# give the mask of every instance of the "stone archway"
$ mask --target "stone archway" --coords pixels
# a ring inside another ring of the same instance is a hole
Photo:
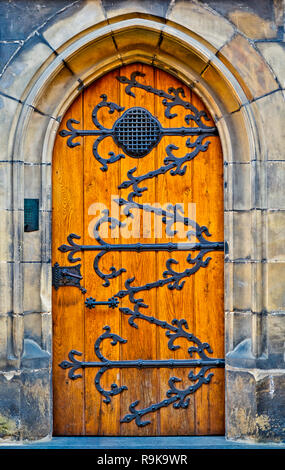
[[[237,410],[242,409],[248,401],[246,387],[249,380],[254,397],[257,381],[252,370],[263,366],[267,351],[265,317],[262,312],[267,311],[267,267],[263,261],[265,235],[262,227],[263,213],[257,210],[266,200],[264,152],[266,137],[262,133],[266,118],[253,95],[254,85],[250,79],[246,82],[234,64],[230,64],[220,51],[221,45],[216,42],[219,28],[225,33],[224,46],[231,39],[232,33],[226,20],[219,18],[219,27],[206,9],[200,12],[208,26],[203,36],[183,24],[183,15],[172,15],[167,24],[158,17],[132,11],[106,22],[99,14],[97,3],[87,5],[99,21],[89,25],[86,11],[74,14],[78,31],[73,36],[66,22],[53,24],[44,36],[45,42],[35,45],[10,66],[15,72],[25,64],[31,64],[22,77],[21,87],[16,79],[8,92],[13,96],[17,82],[18,103],[8,109],[11,124],[7,152],[14,160],[12,180],[13,184],[13,283],[11,295],[12,302],[11,353],[8,359],[10,367],[19,369],[24,360],[25,367],[43,367],[45,379],[38,378],[43,391],[45,403],[51,403],[51,395],[47,379],[50,372],[48,355],[51,339],[51,271],[50,252],[51,190],[50,173],[53,145],[60,118],[82,88],[113,68],[136,61],[153,64],[171,73],[195,90],[215,118],[221,140],[225,162],[225,236],[228,246],[225,263],[226,290],[225,295],[227,366],[227,437],[232,438],[239,436],[256,437],[258,430],[256,422],[256,404],[253,400],[252,409],[247,409],[247,424],[245,429],[241,429],[242,416],[232,414],[232,405]],[[29,258],[28,249],[24,260],[21,248],[29,245],[28,234],[24,234],[22,209],[24,197],[31,197],[35,193],[41,201],[40,222],[41,230],[36,241],[38,247],[36,271],[28,270],[25,265]],[[31,304],[39,316],[39,344],[24,337],[24,321],[25,301],[32,298]],[[26,435],[33,439],[47,435],[51,425],[50,413],[46,411],[41,429],[36,431],[26,430]],[[250,44],[243,38],[242,48],[245,55],[252,53]],[[268,69],[266,79],[275,81]],[[240,402],[234,401],[238,391]],[[260,57],[259,67],[265,66]],[[36,273],[38,281],[31,279]],[[28,186],[32,179],[34,186]]]

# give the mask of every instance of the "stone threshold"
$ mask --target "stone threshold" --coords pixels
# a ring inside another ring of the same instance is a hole
[[[223,436],[175,436],[153,437],[80,437],[82,436],[64,437],[53,437],[49,440],[45,440],[37,441],[33,443],[29,442],[10,443],[0,442],[0,453],[2,449],[96,449],[166,449],[254,449],[269,449],[276,450],[280,449],[285,450],[285,442],[281,443],[255,443],[247,441],[234,441],[228,440]]]

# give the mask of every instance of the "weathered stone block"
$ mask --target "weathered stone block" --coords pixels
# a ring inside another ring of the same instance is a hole
[[[24,181],[25,179],[24,196],[26,198],[35,198],[40,199],[41,197],[41,166],[36,164],[28,164],[24,166]]]
[[[233,260],[243,259],[241,260],[251,259],[252,251],[252,243],[251,218],[251,211],[240,211],[236,212],[233,212],[232,216],[233,218],[233,237],[231,255]]]
[[[268,209],[285,209],[285,192],[284,188],[285,174],[285,160],[281,162],[268,162],[267,167],[267,183],[268,205]]]
[[[252,39],[268,39],[276,37],[277,32],[277,28],[273,20],[273,14],[271,18],[272,19],[260,17],[256,11],[252,12],[248,11],[243,11],[238,8],[235,8],[233,4],[233,11],[229,13],[229,17],[232,22],[236,25],[238,29],[242,32],[248,37]]]
[[[259,137],[264,154],[263,158],[269,160],[285,160],[285,152],[284,148],[285,130],[283,123],[285,119],[285,99],[282,91],[278,91],[259,99],[250,104],[258,127]]]
[[[77,35],[89,28],[105,20],[105,15],[99,0],[81,0],[78,2],[70,4],[70,7],[61,12],[44,25],[40,30],[53,49],[57,50],[65,43],[73,39]]]
[[[252,196],[251,200],[252,204],[252,208],[262,209],[267,207],[267,202],[266,193],[264,189],[266,185],[267,168],[266,163],[262,160],[255,160],[257,161],[252,161],[251,166],[251,184]],[[261,140],[259,140],[260,146],[262,146]]]
[[[46,22],[49,18],[56,14],[61,10],[70,6],[70,0],[50,0],[47,2],[43,0],[35,2],[27,0],[22,0],[20,1],[14,0],[12,1],[2,1],[0,5],[0,40],[12,40],[25,39],[33,31],[42,24]],[[82,0],[76,2],[79,9],[83,1]]]
[[[250,312],[233,312],[233,348],[234,348],[243,341],[250,338],[252,329],[251,325],[252,321],[252,313]]]
[[[232,343],[233,323],[233,313],[231,312],[227,312],[226,310],[225,315],[225,353],[230,352],[228,351],[232,350]]]
[[[12,152],[12,142],[14,130],[13,124],[19,115],[22,108],[22,104],[17,101],[7,97],[0,93],[0,126],[1,130],[0,137],[0,149],[1,147],[0,163],[1,165],[1,161],[11,161],[13,153]],[[3,180],[0,177],[0,185]],[[1,196],[0,198],[0,205],[1,203]],[[1,188],[0,193],[1,195]]]
[[[119,15],[124,15],[136,13],[143,13],[160,17],[165,18],[168,8],[170,4],[170,0],[159,0],[155,1],[149,0],[144,0],[143,2],[138,0],[132,0],[131,2],[127,0],[120,0],[120,2],[115,2],[112,0],[102,0],[102,5],[105,11],[107,18],[111,19]]]
[[[219,51],[218,56],[222,61],[225,57],[227,66],[231,69],[232,73],[239,79],[239,75],[249,89],[250,95],[245,91],[248,95],[248,99],[256,98],[279,88],[279,86],[264,59],[244,37],[238,34]]]
[[[270,260],[285,261],[285,211],[274,211],[267,213],[267,244],[268,259]]]
[[[215,49],[219,49],[230,39],[234,32],[234,29],[230,22],[217,13],[206,8],[201,5],[183,0],[176,0],[167,17],[170,20],[179,24],[207,40]]]
[[[75,54],[70,58],[66,62],[76,77],[83,81],[90,75],[90,71],[94,70],[94,65],[99,66],[100,62],[104,61],[106,57],[110,57],[114,59],[119,59],[119,55],[114,42],[111,36],[102,40],[95,41],[85,47],[81,54]],[[89,59],[92,57],[92,60]]]
[[[41,264],[40,277],[40,288],[41,312],[51,312],[52,306],[52,271],[51,262],[45,262]]]
[[[278,314],[267,314],[267,324],[268,346],[268,352],[270,361],[275,364],[273,366],[280,368],[285,369],[285,313]]]
[[[74,88],[79,87],[79,83],[73,73],[66,67],[61,64],[62,68],[61,68],[53,79],[47,92],[43,93],[42,94],[37,103],[37,108],[43,113],[54,118],[57,118],[58,109],[64,96],[66,96],[67,90],[70,90],[73,86]],[[27,104],[33,105],[33,103],[29,103],[29,99],[26,100]]]
[[[234,350],[235,347],[243,341],[250,339],[252,330],[251,326],[252,320],[252,312],[226,312],[226,333],[225,350],[226,354],[227,354]]]
[[[269,262],[268,265],[268,311],[274,311],[285,310],[285,291],[284,287],[285,271],[285,263],[281,262],[279,263]]]
[[[24,315],[24,332],[25,340],[31,340],[38,344],[39,346],[41,343],[41,325],[42,327],[41,314],[39,313],[29,313]]]
[[[23,353],[21,359],[21,369],[30,369],[37,370],[48,369],[50,364],[50,354],[46,351],[42,350],[38,343],[32,339],[25,337],[23,345]],[[38,315],[40,318],[40,314],[34,314],[32,315]]]
[[[42,322],[42,327],[41,331],[42,337],[41,337],[43,349],[48,352],[51,353],[52,349],[52,316],[51,312],[46,312],[48,313],[43,313],[41,314]]]
[[[251,164],[240,164],[229,164],[227,169],[228,175],[228,186],[227,191],[231,194],[232,202],[231,200],[232,207],[228,207],[228,209],[237,210],[247,210],[251,209],[252,205],[251,200],[252,196],[251,175],[252,170],[251,168]]]
[[[4,162],[0,162],[0,209],[4,210],[11,209],[12,199],[12,168],[11,163]]]
[[[225,311],[229,312],[233,310],[233,263],[228,261],[226,257],[226,261],[224,265],[224,305]]]
[[[251,439],[257,441],[275,440],[278,442],[285,438],[285,416],[284,412],[285,408],[285,398],[284,389],[285,379],[284,374],[273,374],[266,371],[248,371],[234,370],[226,369],[227,392],[226,407],[226,434],[229,439]]]
[[[285,43],[267,42],[261,42],[256,44],[258,48],[269,65],[279,82],[282,88],[285,88]]]
[[[222,0],[200,0],[200,2],[205,4],[215,10],[219,13],[229,19],[233,13],[237,11],[248,13],[249,12],[255,13],[259,18],[264,20],[271,21],[276,17],[278,9],[282,10],[282,0],[278,0],[273,2],[266,0],[251,0],[250,2],[247,0],[230,1]]]
[[[260,313],[266,310],[266,306],[267,284],[266,285],[267,277],[267,263],[263,260],[261,260],[252,262],[251,276],[252,280],[252,301],[251,308],[253,312]]]
[[[45,156],[43,150],[44,139],[47,131],[48,126],[52,118],[49,116],[43,115],[35,111],[31,107],[30,112],[30,116],[29,125],[24,138],[22,142],[21,155],[22,159],[28,164],[32,164],[36,163],[39,164],[45,161],[44,158]]]
[[[250,121],[248,117],[248,112],[246,105],[239,110],[231,114],[224,114],[221,118],[225,123],[228,129],[228,132],[230,136],[231,148],[232,152],[227,152],[224,156],[225,161],[229,162],[236,161],[234,162],[249,163],[250,161],[251,155],[249,138],[247,136],[247,130],[248,132],[247,124],[250,125]],[[219,120],[217,124],[219,130]],[[244,138],[240,139],[241,134]]]
[[[25,280],[24,289],[24,312],[41,312],[40,287],[40,281],[41,263],[24,263],[23,270],[23,275]]]
[[[23,350],[23,346],[24,324],[23,325],[24,316],[21,314],[17,314],[13,313],[9,315],[9,332],[8,339],[9,337],[8,346],[8,357],[7,366],[17,371],[20,367],[20,358]]]
[[[21,388],[21,408],[20,412],[21,426],[21,435],[22,439],[38,439],[43,438],[49,435],[51,431],[51,410],[50,403],[51,395],[50,372],[47,368],[39,371],[22,372],[21,376],[22,387]]]
[[[13,274],[13,270],[12,263],[2,262],[4,263],[0,263],[0,293],[1,291],[0,300],[0,313],[6,313],[12,311],[12,290]]]
[[[40,371],[10,372],[0,374],[0,437],[3,439],[15,440],[38,439],[48,436],[50,432],[51,419],[50,400],[51,389],[48,368]]]
[[[5,370],[6,365],[7,361],[8,341],[8,315],[4,314],[0,315],[0,370]]]
[[[13,257],[13,234],[12,230],[13,220],[13,211],[3,210],[0,209],[0,218],[1,222],[0,225],[0,241],[1,239],[0,248],[0,261],[12,261]]]
[[[37,262],[41,261],[41,253],[42,249],[41,244],[41,226],[39,231],[29,232],[24,233],[23,244],[23,261],[26,262]]]
[[[149,30],[146,28],[140,28],[136,26],[132,27],[131,26],[123,31],[113,32],[113,37],[118,50],[121,55],[121,53],[125,54],[127,50],[135,53],[136,50],[143,50],[150,51],[151,56],[154,56],[160,39],[160,31],[155,31]]]
[[[227,211],[225,214],[225,225],[227,228],[227,237],[232,241],[228,246],[228,259],[232,260],[241,261],[251,260],[260,261],[265,258],[265,254],[266,252],[264,243],[265,229],[265,218],[264,211],[258,210],[252,210],[244,211],[241,210],[237,211]]]
[[[55,57],[50,48],[37,36],[33,35],[22,47],[6,69],[0,81],[0,91],[19,100],[24,100],[24,92],[29,83],[30,84],[39,68],[43,65],[48,58]]]
[[[259,427],[259,440],[267,440],[272,439],[280,442],[284,442],[285,436],[285,379],[284,372],[276,375],[270,374],[266,375],[263,379],[257,381],[256,392],[257,400],[257,424]]]
[[[20,437],[20,420],[19,418],[21,405],[20,398],[20,386],[18,378],[18,374],[14,372],[8,373],[0,373],[0,439],[7,439],[18,440]]]
[[[204,58],[196,53],[192,52],[181,44],[181,47],[177,48],[177,43],[168,35],[164,34],[159,49],[155,55],[159,59],[162,53],[176,58],[181,62],[187,64],[191,64],[191,68],[195,73],[199,75],[203,71],[205,67],[205,62]]]
[[[251,282],[252,284],[251,271],[251,263],[234,263],[233,270],[233,310],[251,310],[251,293],[252,289]]]
[[[212,93],[215,93],[216,97],[222,102],[225,108],[225,114],[235,112],[233,111],[238,111],[240,107],[240,103],[238,98],[233,92],[232,88],[228,85],[226,83],[220,71],[212,65],[210,65],[205,68],[205,70],[202,74],[203,79],[204,79],[212,90]]]
[[[21,43],[0,43],[0,76],[2,72],[4,67],[5,67],[9,60],[16,51],[21,47]]]
[[[44,218],[46,217],[47,218],[47,222],[50,223],[50,220],[52,208],[52,166],[51,162],[46,164],[41,165],[41,175],[42,185],[45,189],[45,197],[41,199],[41,204],[40,217]],[[42,219],[42,224],[43,224],[43,220]]]
[[[261,261],[267,258],[266,245],[265,246],[266,234],[266,211],[257,209],[255,210],[251,210],[251,216],[248,222],[247,228],[248,232],[251,232],[251,255],[252,259],[256,260]],[[255,207],[259,207],[263,205],[255,204]]]
[[[226,402],[226,434],[228,439],[236,439],[250,436],[255,431],[256,427],[255,419],[256,415],[256,406],[254,398],[255,396],[255,387],[254,378],[249,372],[233,371],[226,368],[226,379],[227,383]]]
[[[46,264],[51,262],[51,249],[52,245],[51,234],[50,226],[51,220],[51,211],[42,211],[41,210],[40,215],[41,239],[41,249],[40,258],[42,262],[42,263]]]

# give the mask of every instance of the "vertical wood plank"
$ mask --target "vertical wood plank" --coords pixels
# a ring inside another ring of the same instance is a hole
[[[213,351],[212,357],[224,358],[224,352],[223,342],[224,334],[223,284],[223,252],[213,252],[208,255],[212,258],[207,268],[199,270],[194,277],[194,287],[195,297],[194,301],[195,311],[196,334],[204,342],[209,343]],[[211,234],[210,241],[223,241],[223,162],[220,142],[217,137],[211,137],[203,141],[210,140],[207,152],[201,152],[193,162],[193,193],[196,206],[196,213],[198,224],[207,226]],[[196,434],[224,434],[224,375],[222,370],[213,369],[208,372],[214,374],[209,385],[203,386],[195,393],[196,413]],[[200,110],[205,110],[210,118],[210,116],[205,107],[197,95],[193,94],[192,103]],[[204,122],[208,125],[215,125],[212,120]]]
[[[92,149],[95,138],[85,138],[84,145],[84,244],[98,244],[94,237],[94,222],[103,216],[103,210],[109,209],[111,217],[111,196],[117,194],[118,190],[120,171],[120,162],[108,165],[108,169],[105,173],[101,170],[102,164],[94,158]],[[86,384],[85,388],[86,404],[86,435],[119,435],[120,421],[120,396],[114,396],[109,404],[104,403],[105,397],[99,393],[95,386],[94,380],[99,369],[86,369]],[[85,307],[85,337],[86,361],[98,361],[94,348],[94,344],[97,338],[104,333],[103,329],[107,324],[111,329],[112,333],[120,334],[120,313],[118,308],[112,309],[107,306],[99,306],[91,310]],[[118,83],[116,79],[117,71],[113,71],[103,78],[98,80],[84,92],[84,129],[93,129],[92,112],[95,106],[102,100],[101,95],[106,94],[109,101],[119,104]],[[85,252],[85,274],[87,293],[85,298],[92,297],[99,301],[109,300],[119,289],[120,285],[120,278],[111,279],[109,287],[103,287],[103,280],[95,273],[93,265],[94,259],[98,252]],[[120,253],[113,252],[104,255],[99,262],[99,269],[105,273],[109,273],[111,265],[120,268]],[[112,346],[111,340],[103,340],[101,352],[108,360],[119,360],[120,354],[120,345]],[[102,388],[106,390],[111,390],[111,384],[115,383],[120,386],[119,371],[114,369],[104,373],[100,381]],[[112,128],[113,124],[119,115],[116,111],[111,115],[108,108],[104,107],[98,113],[99,122],[106,128]],[[98,152],[103,158],[107,158],[110,151],[121,153],[111,137],[102,141],[98,147]],[[103,223],[100,233],[105,242],[114,244],[119,243],[119,237],[113,238],[114,232],[109,229],[109,224]]]
[[[166,286],[157,289],[157,314],[161,320],[171,323],[174,318],[188,320],[189,332],[193,332],[194,325],[193,320],[193,281],[190,276],[186,281],[181,291],[171,290]],[[174,176],[169,172],[159,176],[156,181],[157,187],[157,199],[165,209],[169,205],[180,204],[184,209],[186,218],[188,214],[188,203],[192,202],[191,193],[191,182],[192,174],[190,161],[187,165],[187,170],[185,176]],[[161,409],[160,413],[161,419],[161,425],[160,434],[165,435],[185,435],[194,433],[195,410],[192,396],[187,409],[175,409],[172,405]],[[159,358],[184,359],[189,357],[187,351],[190,344],[184,339],[177,340],[175,344],[181,348],[173,352],[168,348],[168,340],[163,329],[159,336]],[[182,389],[189,387],[188,370],[178,369],[161,369],[159,373],[160,379],[160,401],[166,398],[166,393],[169,389],[168,381],[174,375],[183,381],[177,386]],[[178,106],[174,107],[170,112],[178,114],[174,118],[168,119],[165,114],[165,108],[160,97],[156,97],[156,111],[163,127],[180,127],[185,125],[184,118],[188,111]],[[185,145],[187,138],[178,136],[165,136],[157,147],[158,161],[158,167],[163,166],[167,145],[174,144],[178,149],[173,151],[174,156],[183,157],[187,151]],[[157,270],[160,277],[165,269],[167,259],[172,258],[178,261],[178,265],[172,265],[175,271],[181,272],[188,268],[186,261],[187,253],[183,252],[167,253],[157,252]],[[177,88],[181,87],[181,83],[169,74],[157,69],[155,87],[167,91],[170,87]],[[172,230],[177,230],[177,235],[171,237],[166,235],[166,228],[164,223],[162,229],[162,237],[157,239],[158,243],[172,242],[176,243],[188,241],[183,233],[185,227],[177,223],[172,226]],[[186,100],[190,101],[190,90],[183,86]]]
[[[52,298],[53,314],[53,391],[54,435],[81,435],[85,434],[84,421],[84,379],[69,380],[66,371],[59,367],[59,363],[68,358],[68,353],[72,348],[84,353],[84,297],[77,287],[61,287],[57,291],[53,288]],[[55,143],[53,158],[52,179],[53,196],[52,209],[52,263],[58,262],[62,267],[71,265],[67,260],[67,256],[59,251],[58,247],[66,242],[67,237],[70,233],[83,234],[83,155],[82,138],[77,139],[82,143],[71,152],[66,144],[66,140],[58,136]],[[76,119],[82,121],[82,96],[80,95],[71,106],[62,121],[59,131],[64,128],[68,119]],[[84,277],[84,267],[82,262],[81,273]]]
[[[121,411],[122,417],[129,412],[129,405],[136,400],[139,400],[138,409],[147,407],[157,402],[157,369],[126,369],[121,371],[122,382],[129,389],[121,395]],[[151,359],[156,359],[156,328],[145,321],[138,320],[138,330],[130,326],[127,317],[123,314],[122,321],[122,335],[128,342],[122,349],[122,360]],[[122,277],[123,289],[126,279],[136,276],[133,285],[139,286],[156,280],[155,252],[135,253],[122,252],[122,265],[127,271]],[[121,181],[127,180],[127,172],[136,166],[135,174],[139,175],[155,169],[154,150],[145,157],[140,159],[127,157],[121,161]],[[121,105],[127,109],[136,106],[146,108],[153,114],[154,110],[154,96],[142,90],[135,89],[135,97],[130,96],[125,93],[125,87],[120,87]],[[148,426],[139,428],[134,422],[121,424],[121,435],[155,435],[157,431],[157,415],[152,413],[151,422]],[[133,64],[120,69],[120,75],[130,77],[132,72],[137,71],[144,73],[145,77],[140,77],[140,82],[146,84],[153,83],[154,77],[153,68],[140,64]],[[151,243],[155,241],[150,231],[148,238],[143,238],[143,212],[139,211],[140,230],[138,234],[134,233],[127,239],[122,232],[121,243]],[[156,292],[153,290],[140,292],[135,298],[143,298],[144,303],[149,306],[148,309],[141,308],[145,313],[154,315]],[[150,179],[147,183],[148,189],[141,198],[135,198],[135,202],[143,203],[155,201],[155,181]],[[134,306],[126,296],[122,301],[122,306],[133,309]],[[121,197],[126,199],[131,189],[121,189]]]

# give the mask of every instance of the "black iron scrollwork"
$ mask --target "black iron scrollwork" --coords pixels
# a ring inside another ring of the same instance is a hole
[[[124,344],[128,341],[117,334],[112,333],[109,326],[104,327],[105,332],[95,341],[94,350],[99,361],[89,362],[81,361],[75,358],[75,356],[82,356],[81,352],[75,350],[71,350],[68,355],[69,361],[65,360],[59,364],[62,369],[70,369],[68,375],[70,379],[75,380],[82,377],[82,374],[76,374],[78,369],[93,368],[99,368],[94,381],[97,391],[104,396],[104,403],[109,404],[113,396],[117,395],[128,389],[126,385],[119,386],[113,382],[110,390],[106,390],[102,387],[100,382],[101,378],[106,371],[112,369],[121,369],[136,368],[140,370],[151,368],[199,368],[199,372],[195,374],[192,369],[187,376],[192,383],[185,389],[176,388],[175,384],[181,382],[179,378],[174,376],[169,379],[168,384],[170,388],[166,393],[167,398],[158,403],[142,409],[136,409],[140,401],[137,400],[130,404],[129,409],[130,413],[125,415],[121,420],[122,423],[128,423],[135,419],[137,426],[142,427],[150,424],[150,421],[141,421],[144,415],[157,411],[161,408],[173,404],[174,408],[187,408],[190,401],[189,395],[193,394],[198,389],[204,384],[209,384],[214,373],[208,373],[209,369],[224,367],[224,360],[207,356],[206,351],[212,354],[212,350],[208,343],[202,343],[197,337],[185,330],[189,328],[186,321],[174,319],[171,324],[154,319],[150,321],[168,330],[165,335],[169,338],[168,344],[168,348],[173,351],[181,347],[173,342],[182,337],[194,344],[188,348],[188,352],[191,359],[145,360],[141,359],[135,360],[108,360],[100,351],[101,343],[106,339],[110,339],[113,346],[119,343]],[[199,359],[192,359],[195,352],[198,355]]]
[[[188,349],[189,359],[111,361],[102,355],[100,348],[102,342],[108,338],[113,346],[119,343],[124,344],[127,340],[112,332],[109,326],[104,327],[104,332],[96,341],[94,347],[98,362],[86,362],[78,360],[75,356],[82,356],[81,352],[72,349],[68,355],[69,361],[65,360],[59,365],[65,369],[70,369],[68,375],[72,381],[83,376],[75,373],[78,369],[99,368],[95,378],[95,387],[103,397],[106,404],[110,403],[112,397],[123,392],[128,387],[112,384],[110,390],[105,390],[100,383],[101,377],[107,370],[117,368],[135,368],[139,369],[156,368],[200,368],[197,373],[190,371],[188,377],[191,384],[185,389],[176,388],[176,384],[182,380],[174,376],[168,380],[169,389],[164,400],[145,408],[138,409],[139,402],[136,400],[130,404],[128,413],[121,420],[122,424],[134,421],[139,426],[145,426],[151,422],[142,419],[145,415],[171,405],[175,408],[187,408],[192,394],[204,384],[209,384],[213,374],[209,370],[218,367],[224,367],[224,360],[209,357],[206,352],[212,354],[211,347],[187,331],[188,327],[186,320],[173,320],[171,324],[141,312],[140,309],[147,309],[144,299],[136,297],[141,292],[165,286],[172,290],[181,290],[187,278],[208,265],[211,258],[207,255],[214,251],[224,251],[224,242],[212,242],[205,238],[211,236],[206,226],[201,226],[195,221],[184,216],[181,206],[169,204],[165,209],[146,204],[141,204],[133,199],[141,196],[149,188],[138,186],[142,182],[170,172],[172,176],[184,176],[188,163],[200,153],[207,151],[210,141],[205,138],[217,135],[217,128],[205,124],[209,119],[205,111],[198,111],[191,103],[186,100],[183,88],[169,88],[168,93],[138,82],[136,77],[144,77],[143,73],[136,71],[129,77],[116,77],[121,84],[126,85],[125,92],[130,96],[135,97],[134,89],[140,89],[161,97],[167,119],[173,119],[178,115],[172,110],[176,106],[182,106],[187,112],[184,118],[187,127],[174,128],[163,128],[159,122],[148,110],[138,107],[129,108],[117,119],[111,129],[106,128],[98,121],[98,110],[104,107],[109,108],[109,113],[121,112],[125,109],[107,100],[107,95],[101,95],[102,101],[93,108],[92,119],[96,130],[81,130],[73,127],[78,121],[71,119],[66,122],[67,129],[60,132],[61,137],[68,137],[67,146],[74,147],[80,144],[73,140],[81,136],[96,136],[93,146],[93,155],[102,164],[101,171],[107,171],[109,165],[128,155],[133,158],[143,158],[156,146],[165,135],[178,135],[188,137],[185,144],[187,151],[183,157],[174,156],[178,147],[173,144],[166,146],[166,155],[160,168],[141,175],[135,175],[136,166],[128,171],[126,180],[119,185],[119,189],[131,189],[126,199],[120,197],[116,202],[122,209],[126,217],[133,217],[133,208],[156,214],[162,219],[167,236],[174,236],[177,232],[173,225],[178,222],[187,227],[186,237],[189,242],[177,243],[149,243],[117,244],[108,243],[100,236],[100,228],[106,222],[110,228],[124,227],[124,223],[109,215],[109,211],[105,210],[95,225],[94,236],[97,244],[87,245],[76,243],[82,237],[72,233],[67,238],[68,243],[60,246],[59,250],[68,254],[69,262],[74,263],[82,259],[76,255],[86,251],[97,252],[93,262],[94,271],[103,281],[103,286],[108,287],[111,280],[126,272],[125,268],[110,267],[108,272],[104,272],[99,268],[99,263],[103,256],[110,252],[134,252],[138,253],[164,251],[171,253],[182,251],[187,253],[186,262],[190,266],[181,271],[173,269],[180,263],[172,257],[166,261],[166,267],[158,280],[141,285],[134,285],[135,277],[130,277],[125,280],[124,287],[106,301],[97,302],[92,296],[85,301],[86,306],[91,309],[100,304],[115,308],[119,305],[119,299],[127,297],[133,306],[118,308],[128,319],[129,325],[138,329],[138,320],[146,321],[166,330],[169,351],[174,351],[181,347],[177,343],[178,338],[185,338],[192,344]],[[115,154],[109,151],[109,158],[103,158],[98,151],[99,143],[110,135],[124,153]],[[194,237],[198,240],[194,243],[189,241]],[[193,121],[194,127],[189,126]],[[194,359],[193,354],[199,355]]]
[[[183,99],[185,93],[182,88],[169,88],[169,93],[136,82],[136,77],[145,75],[139,72],[132,72],[130,80],[126,77],[116,77],[120,83],[128,84],[125,90],[130,96],[135,96],[131,89],[136,87],[164,98],[162,102],[166,108],[165,116],[170,119],[176,117],[177,113],[171,113],[172,108],[179,105],[190,111],[184,118],[187,125],[192,121],[196,123],[196,127],[163,128],[158,120],[147,110],[141,107],[134,107],[129,109],[120,117],[116,120],[112,128],[105,128],[98,119],[98,111],[104,107],[109,108],[109,113],[120,112],[126,109],[117,104],[109,101],[106,94],[101,95],[102,101],[95,106],[92,113],[92,121],[97,129],[90,130],[76,129],[72,124],[80,124],[77,120],[69,119],[66,124],[67,129],[61,130],[59,134],[63,137],[68,137],[67,145],[72,148],[81,144],[73,141],[78,137],[93,136],[97,137],[93,145],[93,156],[102,164],[101,171],[107,171],[109,165],[123,158],[127,155],[133,158],[141,158],[147,155],[160,141],[164,135],[199,136],[193,143],[189,138],[186,143],[186,147],[195,149],[181,158],[173,157],[172,150],[179,149],[174,145],[169,145],[166,150],[167,156],[164,161],[164,166],[157,175],[171,170],[171,174],[184,174],[186,168],[181,169],[181,165],[193,158],[200,151],[204,151],[208,148],[209,140],[202,145],[202,141],[208,136],[218,135],[216,127],[206,125],[201,118],[209,120],[205,111],[199,111],[189,102]],[[98,146],[103,139],[111,136],[125,154],[119,153],[109,152],[109,158],[103,158],[98,152]]]
[[[109,223],[111,228],[124,225],[121,221],[109,216],[108,210],[105,210],[103,216],[97,221],[94,231],[95,238],[98,244],[94,245],[83,245],[75,243],[74,239],[80,240],[80,236],[71,233],[67,238],[68,244],[61,245],[58,249],[62,252],[68,252],[68,260],[72,263],[82,260],[80,257],[73,258],[76,253],[87,251],[98,251],[99,253],[95,256],[93,264],[94,270],[99,277],[104,281],[103,286],[107,288],[110,284],[110,280],[115,278],[126,272],[125,268],[116,269],[114,266],[110,267],[109,273],[103,273],[99,267],[99,261],[105,254],[113,251],[118,252],[124,251],[141,253],[155,251],[180,252],[190,252],[187,257],[186,262],[193,266],[181,272],[174,271],[173,266],[178,263],[174,258],[169,258],[166,263],[166,269],[163,273],[163,278],[143,286],[135,287],[131,285],[135,278],[130,278],[125,282],[126,290],[122,290],[117,293],[115,297],[123,298],[127,295],[133,299],[135,293],[146,290],[167,285],[169,289],[174,289],[181,290],[184,284],[183,279],[188,277],[195,273],[201,267],[206,267],[211,259],[210,257],[204,258],[205,255],[213,251],[223,251],[224,247],[223,242],[210,242],[203,237],[204,232],[209,233],[206,227],[200,227],[193,221],[184,217],[178,213],[160,210],[168,229],[168,233],[175,234],[175,231],[171,232],[171,227],[174,221],[181,220],[184,224],[188,226],[192,224],[198,232],[196,235],[199,241],[198,243],[146,243],[124,244],[116,244],[106,243],[101,237],[99,233],[100,226],[104,223]],[[195,233],[192,229],[188,233],[189,237]],[[193,257],[191,253],[199,251],[197,255]]]
[[[107,101],[107,95],[101,95],[102,101],[94,107],[92,114],[92,118],[93,122],[97,129],[91,130],[87,130],[77,129],[73,127],[73,124],[79,124],[80,122],[73,119],[69,119],[66,124],[68,130],[61,130],[59,134],[63,137],[68,137],[67,141],[67,145],[71,148],[81,145],[79,141],[74,142],[74,139],[81,136],[98,136],[93,145],[93,154],[96,159],[103,165],[101,168],[102,171],[107,171],[108,167],[107,165],[115,162],[125,157],[123,154],[117,154],[117,155],[113,152],[109,152],[109,158],[104,158],[99,155],[98,150],[98,146],[101,141],[107,137],[114,135],[114,128],[110,129],[104,127],[99,121],[97,115],[99,110],[103,107],[109,108],[109,112],[111,115],[114,111],[121,112],[124,108],[112,102]]]
[[[165,107],[165,115],[168,119],[172,119],[176,117],[178,113],[172,113],[171,111],[174,106],[181,106],[191,112],[185,116],[184,120],[189,125],[190,121],[194,121],[198,127],[198,130],[196,127],[196,135],[204,131],[207,132],[216,132],[215,128],[207,126],[202,120],[201,118],[207,121],[210,120],[205,111],[198,111],[196,107],[188,101],[184,99],[185,95],[184,89],[181,87],[177,88],[171,87],[168,89],[168,93],[163,90],[157,89],[149,85],[145,85],[137,81],[135,77],[145,77],[144,73],[135,70],[131,75],[130,79],[124,76],[117,76],[116,79],[123,84],[127,84],[124,92],[130,96],[135,97],[135,93],[131,90],[134,88],[142,89],[148,92],[163,98],[162,103]]]

